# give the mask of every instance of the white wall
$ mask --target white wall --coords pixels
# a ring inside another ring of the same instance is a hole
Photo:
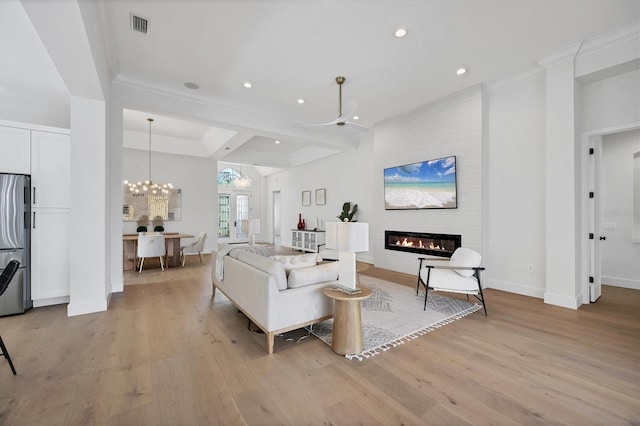
[[[544,184],[545,156],[544,144],[545,132],[545,78],[541,72],[514,85],[492,89],[489,93],[489,131],[490,135],[488,172],[489,176],[489,202],[487,240],[488,252],[485,257],[485,286],[542,298],[546,287],[545,252],[544,248],[545,218]]]
[[[635,130],[609,135],[603,137],[601,165],[601,184],[602,232],[607,238],[601,245],[602,249],[602,283],[610,285],[632,288],[640,290],[640,243],[632,241],[634,211],[633,198],[633,154],[640,151],[640,130]]]
[[[205,251],[211,251],[216,245],[216,237],[217,233],[216,222],[217,201],[216,184],[217,169],[215,160],[185,156],[152,152],[152,180],[159,182],[171,182],[175,188],[182,188],[182,219],[178,221],[167,221],[164,225],[166,232],[177,232],[190,234],[196,236],[202,231],[207,232],[207,239],[205,243]],[[148,151],[135,150],[122,148],[122,179],[134,181],[147,179],[148,171]],[[123,233],[135,233],[137,226],[136,222],[123,222]],[[122,207],[122,198],[119,206]]]
[[[599,130],[638,122],[640,118],[640,69],[616,76],[582,85],[581,92],[581,114],[580,121],[582,125],[582,131]]]
[[[583,303],[586,281],[581,283],[580,262],[583,255],[580,248],[582,233],[576,232],[586,212],[582,211],[580,200],[583,195],[580,179],[581,136],[586,132],[617,128],[632,125],[640,120],[640,75],[638,69],[619,74],[603,72],[598,75],[607,77],[599,80],[590,75],[584,75],[580,81],[572,78],[571,63],[566,63],[565,69],[550,71],[556,74],[554,84],[548,85],[549,69],[563,65],[556,64],[549,67],[546,73],[534,74],[493,86],[489,91],[489,205],[487,233],[488,252],[485,258],[485,285],[495,288],[536,297],[545,297],[545,302],[571,307]],[[546,237],[558,231],[563,235],[561,245],[551,241]],[[555,262],[554,270],[549,270],[549,259]],[[562,108],[558,114],[554,113],[552,108]],[[608,51],[606,47],[598,52],[604,54]],[[549,134],[550,123],[555,130]],[[533,266],[533,272],[529,272],[529,265]],[[593,67],[599,72],[603,68]]]
[[[418,266],[418,254],[384,250],[384,230],[456,234],[462,235],[462,245],[482,252],[482,226],[483,151],[483,92],[479,85],[427,105],[409,113],[384,121],[375,127],[374,140],[374,165],[370,171],[373,175],[373,207],[374,213],[369,244],[374,253],[376,266],[401,272],[416,274]],[[384,210],[383,169],[390,167],[445,157],[456,155],[457,193],[457,209]]]
[[[266,220],[269,234],[259,236],[273,242],[272,216],[272,195],[274,191],[281,191],[281,231],[282,245],[290,247],[292,236],[290,230],[295,229],[298,221],[298,214],[302,214],[310,230],[316,227],[316,220],[320,221],[320,229],[326,230],[326,222],[336,221],[344,202],[358,204],[359,211],[357,221],[371,223],[375,215],[375,209],[382,205],[382,199],[374,201],[374,185],[376,170],[374,166],[373,145],[371,140],[363,140],[356,149],[339,154],[293,169],[267,176],[264,195]],[[315,189],[326,188],[326,205],[315,204]],[[301,206],[301,191],[312,191],[311,206]],[[370,252],[357,254],[359,260],[373,263],[371,239],[370,233]]]

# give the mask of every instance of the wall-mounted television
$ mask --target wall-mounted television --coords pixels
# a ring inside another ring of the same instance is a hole
[[[385,210],[429,209],[440,209],[457,208],[456,156],[447,157],[393,167],[384,169],[384,186]]]

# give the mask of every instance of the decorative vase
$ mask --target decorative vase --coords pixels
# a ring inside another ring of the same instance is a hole
[[[305,227],[304,220],[302,218],[301,214],[299,214],[299,220],[297,224],[297,229],[299,230],[303,230]]]
[[[300,229],[305,230],[306,228],[306,222],[304,218],[302,221],[302,228]]]

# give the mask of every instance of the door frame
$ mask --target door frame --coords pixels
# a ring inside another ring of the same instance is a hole
[[[282,236],[281,233],[281,190],[273,190],[272,193],[272,219],[273,239],[273,243],[277,245],[281,243]]]
[[[238,196],[247,196],[248,200],[248,214],[250,217],[250,212],[252,208],[252,197],[250,191],[231,189],[220,190],[219,188],[217,196],[219,200],[220,195],[229,195],[231,199],[230,206],[232,217],[230,217],[230,237],[218,237],[218,241],[222,243],[245,243],[249,241],[248,235],[243,237],[237,237],[237,231],[238,227],[237,220],[237,211],[236,209]],[[217,225],[216,227],[216,233],[217,231]]]
[[[581,173],[579,194],[580,194],[581,219],[580,234],[577,238],[581,248],[579,275],[581,285],[582,303],[587,304],[592,303],[590,299],[590,285],[589,278],[595,269],[595,256],[591,256],[592,251],[590,245],[592,240],[589,237],[589,233],[594,233],[593,246],[594,255],[598,250],[599,241],[599,236],[595,235],[599,227],[594,223],[595,229],[592,229],[591,219],[596,217],[595,212],[596,203],[591,201],[589,194],[592,183],[595,179],[594,172],[590,166],[589,149],[593,147],[599,141],[601,142],[604,136],[622,132],[640,129],[640,121],[637,122],[584,132],[581,134],[580,155]],[[599,182],[595,182],[596,187],[599,186]],[[598,193],[594,195],[598,198]]]

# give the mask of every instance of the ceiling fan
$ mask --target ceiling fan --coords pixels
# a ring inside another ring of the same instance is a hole
[[[338,117],[334,120],[330,122],[318,124],[314,124],[306,125],[306,127],[321,126],[335,125],[339,126],[343,126],[346,124],[354,125],[368,129],[368,128],[364,126],[354,122],[348,120],[349,117],[353,116],[357,108],[357,103],[354,101],[347,103],[343,110],[342,99],[342,86],[346,79],[344,76],[339,76],[335,78],[335,79],[339,87],[339,113]]]

